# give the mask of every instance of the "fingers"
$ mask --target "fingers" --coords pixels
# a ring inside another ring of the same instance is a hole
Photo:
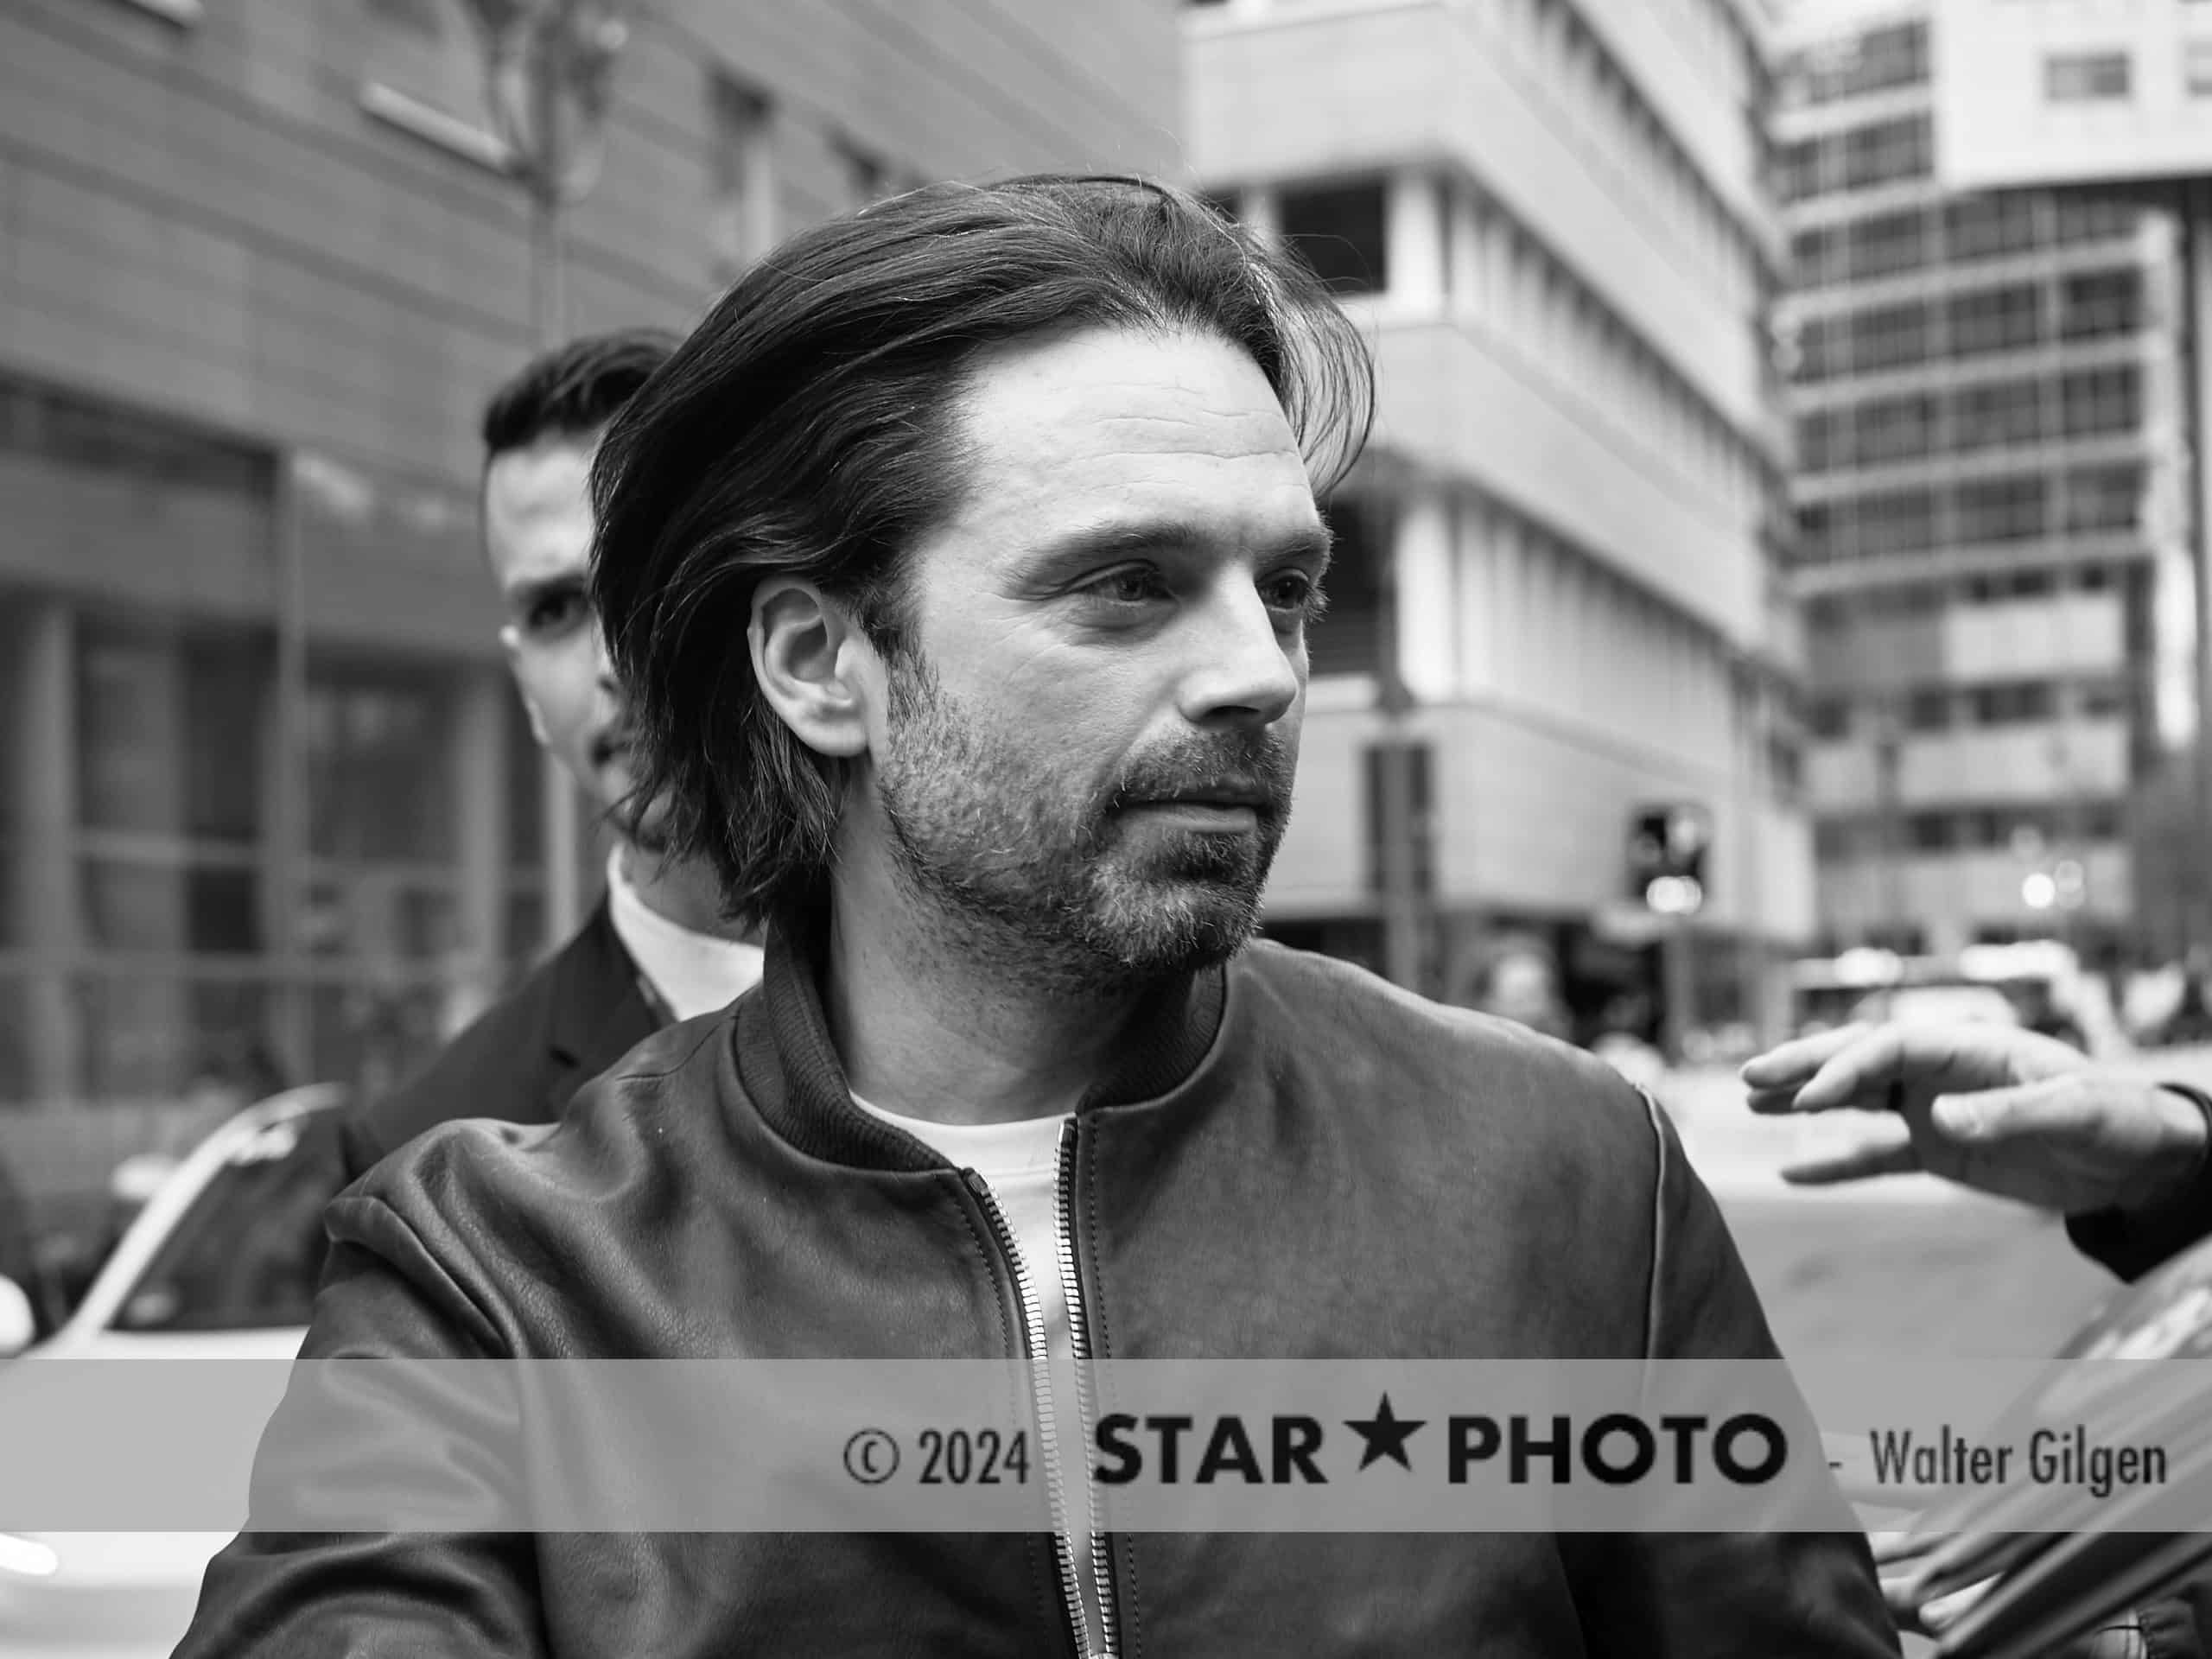
[[[1796,1086],[1787,1110],[1802,1112],[1845,1109],[1880,1109],[1890,1104],[1891,1086],[1920,1062],[1908,1059],[1908,1043],[1916,1035],[1902,1027],[1851,1027],[1849,1039],[1817,1056],[1809,1074]]]
[[[1873,1558],[1878,1567],[1916,1564],[1932,1550],[1941,1539],[1909,1529],[1896,1529],[1868,1533],[1868,1540]]]
[[[2069,1075],[2012,1087],[1938,1096],[1929,1114],[1932,1125],[1947,1138],[1960,1143],[1984,1146],[2024,1141],[2063,1146],[2095,1135],[2107,1122],[2133,1109],[2133,1090],[2118,1084],[2102,1090],[2094,1082]]]
[[[1925,1603],[1918,1610],[1922,1625],[1930,1634],[1939,1633],[1961,1618],[1992,1589],[1998,1580],[1993,1577]]]
[[[1876,1027],[1859,1026],[1785,1045],[1748,1064],[1741,1075],[1752,1090],[1751,1109],[1763,1113],[1889,1109],[1940,1092],[2005,1088],[2030,1079],[2071,1074],[2088,1067],[2088,1059],[2063,1044],[2018,1028],[1988,1024],[1917,1025],[1894,1023]]]
[[[1923,1167],[1917,1149],[1910,1141],[1900,1143],[1870,1145],[1783,1166],[1780,1172],[1784,1180],[1792,1185],[1810,1186],[1832,1185],[1860,1179],[1918,1172]]]
[[[1901,1634],[1926,1637],[1934,1634],[1921,1622],[1920,1612],[1910,1580],[1882,1579],[1879,1583],[1886,1608]]]
[[[1740,1070],[1740,1078],[1752,1090],[1796,1089],[1834,1056],[1867,1034],[1872,1028],[1861,1023],[1783,1043],[1747,1061]]]

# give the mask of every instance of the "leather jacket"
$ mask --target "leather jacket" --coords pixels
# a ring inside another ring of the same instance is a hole
[[[1062,1194],[1094,1351],[1104,1357],[1773,1357],[1771,1335],[1717,1209],[1651,1103],[1595,1060],[1500,1022],[1412,997],[1349,965],[1265,943],[1148,999],[1116,1067],[1082,1103]],[[822,1010],[818,944],[774,932],[763,983],[725,1013],[662,1030],[584,1090],[557,1127],[448,1123],[410,1143],[332,1204],[333,1259],[304,1351],[311,1357],[1001,1358],[1023,1353],[1023,1313],[1001,1233],[963,1173],[852,1103]],[[245,1532],[211,1565],[182,1659],[395,1655],[945,1654],[1013,1659],[1076,1651],[1052,1539],[1027,1535],[282,1535]],[[1104,1538],[1117,1655],[1481,1655],[1483,1659],[1761,1659],[1897,1654],[1869,1554],[1839,1498],[1835,1534],[1465,1535],[1129,1534]]]

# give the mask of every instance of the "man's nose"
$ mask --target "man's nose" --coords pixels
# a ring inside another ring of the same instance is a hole
[[[1291,652],[1295,639],[1249,582],[1236,582],[1214,598],[1201,610],[1191,644],[1195,664],[1184,683],[1183,714],[1194,725],[1203,728],[1236,727],[1265,728],[1283,718],[1295,703],[1301,684]]]

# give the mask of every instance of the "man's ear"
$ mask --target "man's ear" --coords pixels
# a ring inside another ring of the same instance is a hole
[[[868,749],[868,715],[871,696],[880,695],[883,669],[874,648],[849,612],[805,580],[779,575],[762,582],[753,595],[748,640],[758,683],[771,708],[804,744],[822,754],[841,759],[858,759]]]

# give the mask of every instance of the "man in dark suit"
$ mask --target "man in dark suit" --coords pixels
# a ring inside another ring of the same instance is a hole
[[[629,825],[609,861],[607,893],[576,934],[404,1084],[357,1112],[345,1130],[346,1173],[350,1182],[422,1129],[455,1117],[552,1122],[577,1089],[665,1023],[722,1007],[759,979],[761,952],[721,918],[715,880],[688,863],[663,855],[650,813]],[[593,529],[588,470],[606,425],[669,355],[675,336],[639,329],[580,340],[533,360],[493,396],[484,415],[483,524],[487,561],[507,615],[500,640],[537,740],[601,808],[615,814],[631,793],[629,709],[612,670],[587,587]]]

